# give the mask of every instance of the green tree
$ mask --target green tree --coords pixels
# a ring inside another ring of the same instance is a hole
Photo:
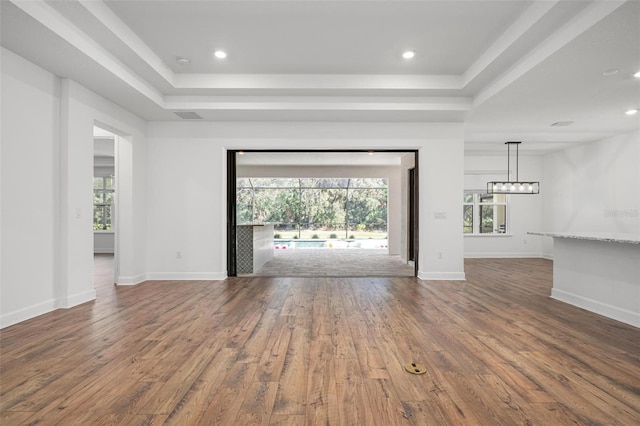
[[[351,229],[386,230],[387,214],[387,179],[369,179],[315,178],[293,179],[263,178],[238,179],[237,188],[237,218],[239,223],[255,221],[283,224],[283,228],[295,229],[298,225],[304,229],[321,229],[343,230],[348,221]]]
[[[371,188],[365,189],[355,189],[349,190],[348,211],[348,221],[351,228],[374,230],[382,230],[386,229],[387,217],[387,189]]]

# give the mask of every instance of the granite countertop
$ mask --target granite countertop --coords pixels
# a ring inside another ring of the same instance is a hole
[[[527,232],[527,234],[532,235],[544,236],[562,238],[598,241],[631,244],[640,244],[640,234],[622,233],[592,232]]]

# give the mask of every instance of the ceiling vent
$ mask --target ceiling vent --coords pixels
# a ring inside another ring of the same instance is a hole
[[[201,120],[202,118],[200,115],[193,111],[175,111],[174,113],[181,118],[185,120]]]

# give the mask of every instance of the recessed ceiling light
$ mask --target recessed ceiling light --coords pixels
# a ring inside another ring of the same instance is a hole
[[[630,115],[634,115],[638,113],[638,109],[630,109],[626,111],[625,114]]]
[[[181,65],[186,65],[190,64],[190,60],[185,58],[180,57],[175,60]]]
[[[619,71],[619,69],[615,68],[611,69],[609,69],[603,72],[602,73],[603,76],[611,76],[617,74]]]
[[[402,53],[402,57],[405,59],[411,59],[415,57],[416,52],[413,50],[407,50]]]
[[[636,78],[640,78],[640,71],[639,71],[635,73],[634,76]]]
[[[221,50],[217,50],[214,52],[214,56],[219,59],[224,59],[227,57],[227,53],[225,51]]]
[[[556,127],[561,127],[568,126],[574,123],[572,122],[574,121],[559,121],[551,124],[551,126]]]

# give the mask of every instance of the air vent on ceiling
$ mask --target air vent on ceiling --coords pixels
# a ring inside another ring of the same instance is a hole
[[[181,118],[187,120],[199,120],[203,118],[195,112],[193,111],[175,111],[174,113]]]

